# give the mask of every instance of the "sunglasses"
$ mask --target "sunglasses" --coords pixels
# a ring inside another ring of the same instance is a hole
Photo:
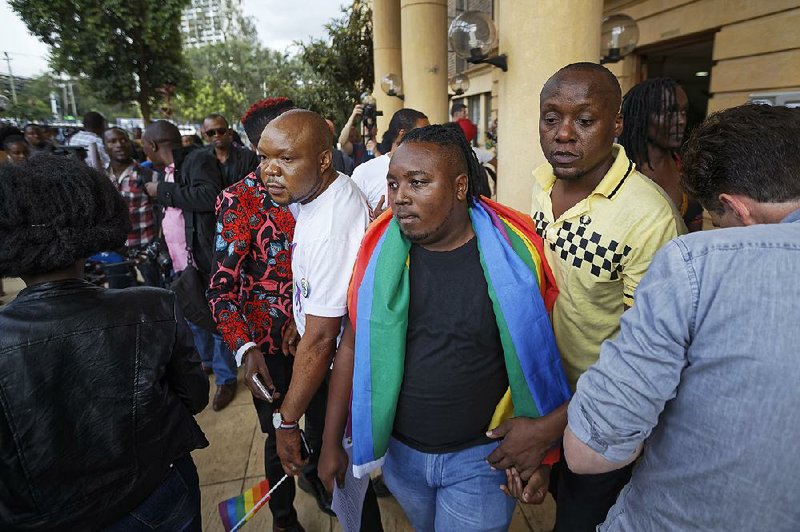
[[[227,128],[217,128],[215,129],[210,129],[206,130],[205,134],[209,137],[221,136],[227,133],[229,129]]]

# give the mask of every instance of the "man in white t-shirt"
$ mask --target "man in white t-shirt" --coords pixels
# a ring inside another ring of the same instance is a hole
[[[396,112],[391,118],[388,129],[384,135],[381,145],[385,150],[388,145],[390,150],[383,155],[370,160],[356,167],[352,174],[352,179],[367,198],[370,209],[375,209],[382,200],[385,202],[387,191],[387,183],[386,179],[391,155],[407,132],[413,129],[430,125],[428,118],[422,113],[414,109],[404,108]]]
[[[110,159],[106,151],[102,137],[105,131],[107,124],[105,117],[100,113],[93,111],[88,111],[83,118],[83,129],[68,139],[67,145],[73,147],[82,147],[86,149],[86,153],[85,160],[86,164],[102,172],[107,168],[110,163]]]
[[[245,357],[246,381],[254,395],[266,399],[252,382],[252,376],[257,373],[267,388],[273,391],[276,408],[273,415],[278,453],[285,471],[291,475],[298,475],[307,461],[301,457],[301,439],[298,422],[311,404],[325,399],[323,385],[334,355],[346,310],[347,290],[360,243],[369,222],[369,210],[366,199],[349,177],[336,171],[332,164],[332,136],[323,118],[317,114],[307,110],[291,110],[274,119],[263,131],[258,147],[261,172],[272,200],[280,204],[296,204],[298,208],[292,248],[293,302],[293,316],[300,337],[289,382],[280,389],[273,382],[262,357]],[[373,493],[374,518],[379,516]]]

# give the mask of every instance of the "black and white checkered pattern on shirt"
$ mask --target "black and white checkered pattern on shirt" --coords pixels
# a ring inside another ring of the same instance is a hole
[[[596,232],[590,230],[587,224],[566,221],[561,224],[553,238],[546,237],[546,230],[549,224],[545,219],[543,212],[535,212],[533,218],[537,233],[550,245],[551,249],[559,254],[560,258],[575,267],[588,269],[592,275],[602,279],[615,280],[620,278],[620,261],[631,252],[630,246],[620,244],[615,240],[606,238]]]

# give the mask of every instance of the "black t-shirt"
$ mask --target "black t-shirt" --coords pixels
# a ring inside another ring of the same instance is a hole
[[[228,158],[224,164],[219,163],[223,177],[223,186],[226,188],[238,182],[258,168],[258,157],[257,153],[249,149],[232,145],[229,149],[229,154]],[[209,145],[206,150],[216,157],[213,145]]]
[[[508,387],[508,381],[499,334],[478,251],[477,241],[474,237],[470,242],[455,250],[447,252],[433,252],[416,245],[412,246],[410,254],[410,302],[404,377],[401,387],[394,427],[394,437],[421,452],[437,453],[450,452],[487,442],[485,433],[497,405]]]

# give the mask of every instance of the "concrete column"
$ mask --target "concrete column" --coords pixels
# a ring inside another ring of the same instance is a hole
[[[538,131],[540,91],[546,80],[560,68],[571,63],[584,61],[599,62],[603,0],[540,0],[534,1],[498,0],[496,13],[499,37],[499,51],[508,55],[508,71],[499,76],[498,98],[498,201],[527,213],[531,210],[532,170],[546,161],[540,147]]]
[[[404,107],[416,109],[426,114],[432,123],[443,123],[448,121],[448,99],[447,76],[448,72],[447,51],[447,0],[401,0],[402,67],[405,98]]]
[[[378,109],[383,112],[383,116],[377,119],[379,136],[388,128],[388,124],[392,115],[403,106],[403,101],[398,98],[386,95],[381,88],[380,84],[383,76],[390,73],[403,77],[401,53],[401,27],[400,0],[373,0],[372,14],[373,26],[373,43],[374,83],[373,94],[376,99]]]

